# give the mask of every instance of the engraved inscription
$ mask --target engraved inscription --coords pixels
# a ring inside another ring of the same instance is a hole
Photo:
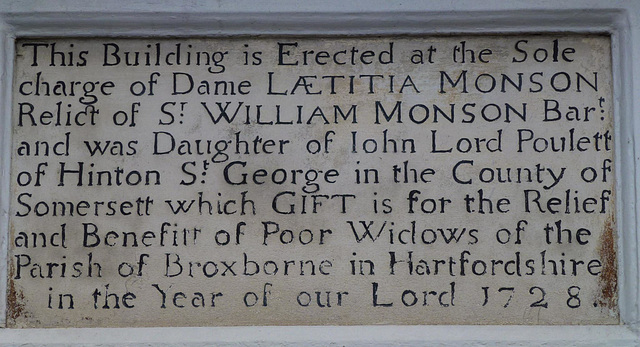
[[[17,40],[13,91],[8,296],[9,327],[127,327],[158,326],[437,324],[618,324],[613,96],[609,37],[594,35],[334,38],[37,39]]]

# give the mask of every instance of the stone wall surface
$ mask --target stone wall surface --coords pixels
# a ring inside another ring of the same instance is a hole
[[[475,3],[444,4],[435,2],[326,4],[273,2],[250,7],[245,2],[189,3],[131,2],[119,7],[98,3],[9,1],[1,4],[3,40],[2,241],[5,246],[6,324],[2,340],[11,343],[154,343],[303,344],[438,343],[444,345],[477,344],[636,345],[637,259],[635,228],[635,120],[637,80],[632,62],[637,53],[637,2]],[[358,327],[264,327],[182,328],[178,326],[354,325]],[[89,330],[32,328],[93,327]],[[129,327],[115,330],[94,327]]]

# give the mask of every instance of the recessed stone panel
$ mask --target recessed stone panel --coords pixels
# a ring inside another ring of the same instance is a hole
[[[164,326],[440,324],[618,324],[614,142],[610,42],[607,36],[512,36],[479,36],[342,38],[116,39],[38,39],[17,41],[14,79],[8,301],[9,327],[129,327]]]

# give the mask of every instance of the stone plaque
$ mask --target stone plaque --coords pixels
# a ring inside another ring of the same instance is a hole
[[[438,324],[618,324],[613,115],[610,40],[607,36],[513,36],[450,37],[155,39],[38,39],[17,41],[13,89],[8,296],[8,327],[131,327],[158,326]]]

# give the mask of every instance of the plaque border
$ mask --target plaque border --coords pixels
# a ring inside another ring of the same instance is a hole
[[[381,0],[365,1],[300,1],[290,0],[255,2],[248,0],[171,2],[167,1],[123,0],[85,2],[81,0],[51,0],[47,1],[1,0],[0,6],[0,327],[5,327],[10,186],[11,132],[11,102],[15,40],[19,38],[55,37],[176,37],[283,36],[350,36],[484,34],[580,33],[606,34],[611,36],[614,101],[615,158],[616,164],[618,280],[621,325],[610,326],[466,326],[462,325],[400,326],[342,326],[155,328],[15,329],[0,328],[0,346],[25,345],[64,345],[115,346],[124,343],[130,346],[165,345],[199,346],[211,344],[230,346],[261,345],[296,345],[323,346],[331,343],[359,346],[380,346],[389,344],[455,346],[463,344],[520,345],[599,346],[603,345],[636,346],[640,344],[640,305],[638,232],[640,213],[638,190],[640,177],[640,118],[640,89],[640,66],[633,61],[640,61],[640,0],[565,0],[561,2],[521,2],[460,0],[452,3],[435,0],[393,2]]]

